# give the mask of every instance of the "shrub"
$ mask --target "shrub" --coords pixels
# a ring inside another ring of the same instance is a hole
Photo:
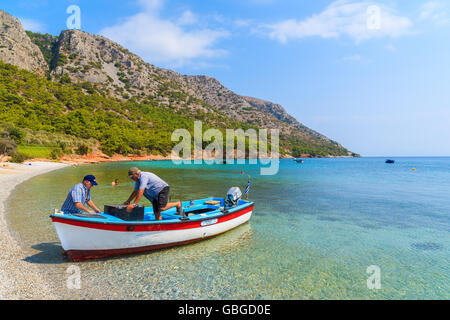
[[[57,141],[57,143],[60,149],[63,153],[67,153],[69,151],[67,147],[67,143],[63,141]]]
[[[54,148],[50,154],[50,157],[54,160],[56,160],[60,158],[64,154],[63,150],[59,148],[55,148],[55,150]]]
[[[75,152],[80,155],[87,155],[89,152],[90,151],[88,146],[84,144],[81,145],[77,148]]]
[[[22,143],[25,136],[25,132],[18,128],[13,126],[9,126],[8,129],[9,136],[17,143],[15,144],[20,144]]]
[[[64,83],[68,84],[66,83],[71,83],[71,79],[67,73],[64,73],[61,77],[60,82],[64,84]]]
[[[0,154],[4,154],[11,155],[17,152],[17,147],[15,141],[9,138],[2,138],[4,139],[0,139]]]
[[[12,154],[11,157],[10,161],[16,163],[23,163],[28,157],[23,153],[20,152],[16,152]]]

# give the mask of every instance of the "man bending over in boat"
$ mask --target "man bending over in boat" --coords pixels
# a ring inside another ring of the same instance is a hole
[[[168,203],[169,193],[169,185],[155,174],[148,172],[143,172],[135,167],[129,168],[128,174],[131,179],[135,181],[135,186],[133,191],[128,199],[124,204],[127,205],[127,211],[131,212],[135,206],[136,208],[143,195],[152,203],[156,221],[157,220],[162,220],[160,212],[177,206],[177,214],[181,214],[182,205],[180,201],[176,202]],[[134,204],[130,202],[134,200]]]
[[[98,185],[93,175],[88,175],[84,177],[82,182],[74,186],[70,191],[61,209],[65,213],[73,214],[80,213],[84,211],[90,213],[99,213],[101,212],[96,206],[91,199],[90,193],[90,189],[94,186]],[[90,206],[93,210],[87,209],[86,204]]]

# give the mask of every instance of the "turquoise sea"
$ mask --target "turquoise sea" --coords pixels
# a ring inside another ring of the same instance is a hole
[[[126,162],[70,167],[32,178],[15,189],[7,204],[7,219],[27,255],[25,261],[38,266],[42,275],[62,298],[117,299],[450,299],[450,158],[395,158],[395,164],[384,164],[385,157],[343,159],[306,159],[302,165],[290,160],[281,160],[278,175],[260,176],[260,165],[187,164],[177,165],[169,161]],[[122,203],[132,191],[131,181],[127,177],[127,169],[132,166],[154,172],[170,184],[172,200],[185,200],[224,195],[230,186],[239,186],[244,191],[249,173],[251,177],[249,199],[256,203],[254,213],[249,223],[214,238],[188,245],[141,254],[75,263],[62,256],[60,243],[49,217],[54,208],[60,208],[70,188],[88,174],[94,174],[100,184],[92,190],[92,197],[97,206]],[[81,289],[69,289],[66,282],[74,270],[71,266],[79,267]],[[369,289],[367,280],[373,276],[370,266],[378,267],[380,289]],[[110,184],[116,177],[120,184],[114,187]]]

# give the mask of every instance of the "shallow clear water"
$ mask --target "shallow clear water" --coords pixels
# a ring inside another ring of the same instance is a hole
[[[33,178],[17,187],[8,201],[8,220],[28,256],[25,261],[38,265],[42,273],[63,298],[186,299],[450,299],[450,158],[395,158],[396,164],[386,165],[383,158],[362,158],[358,159],[306,159],[302,165],[290,160],[281,160],[278,175],[261,177],[258,165],[176,165],[169,161],[111,163],[67,168]],[[257,203],[250,222],[218,237],[184,246],[135,255],[73,263],[62,256],[59,240],[48,216],[54,208],[60,208],[70,188],[88,174],[94,174],[100,184],[91,191],[94,202],[101,208],[106,204],[116,204],[125,201],[133,188],[126,175],[128,167],[135,166],[156,173],[170,184],[172,200],[186,200],[215,196],[224,196],[229,187],[236,185],[244,190],[249,173],[252,179],[249,199]],[[366,271],[373,264],[381,269],[381,290],[368,289],[367,280],[372,274]],[[66,283],[71,274],[66,271],[72,264],[80,268],[81,289],[68,289]],[[110,182],[119,177],[119,186],[113,187]]]

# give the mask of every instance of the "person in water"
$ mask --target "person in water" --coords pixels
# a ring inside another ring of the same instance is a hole
[[[119,179],[115,179],[112,183],[112,186],[117,186],[118,184]]]
[[[82,182],[75,185],[69,192],[65,201],[62,206],[61,210],[65,213],[73,214],[85,212],[90,213],[99,213],[101,212],[96,206],[92,200],[90,193],[90,189],[94,186],[98,185],[94,175],[88,175],[84,177]],[[86,207],[86,204],[93,209],[93,210]]]
[[[143,195],[152,203],[156,221],[157,220],[162,220],[160,212],[175,207],[177,208],[177,214],[181,214],[182,205],[180,201],[168,203],[170,188],[168,184],[156,175],[150,172],[144,172],[135,167],[129,168],[128,174],[129,178],[135,181],[135,186],[133,191],[128,199],[124,204],[127,205],[127,211],[131,212],[135,206],[136,208]]]

